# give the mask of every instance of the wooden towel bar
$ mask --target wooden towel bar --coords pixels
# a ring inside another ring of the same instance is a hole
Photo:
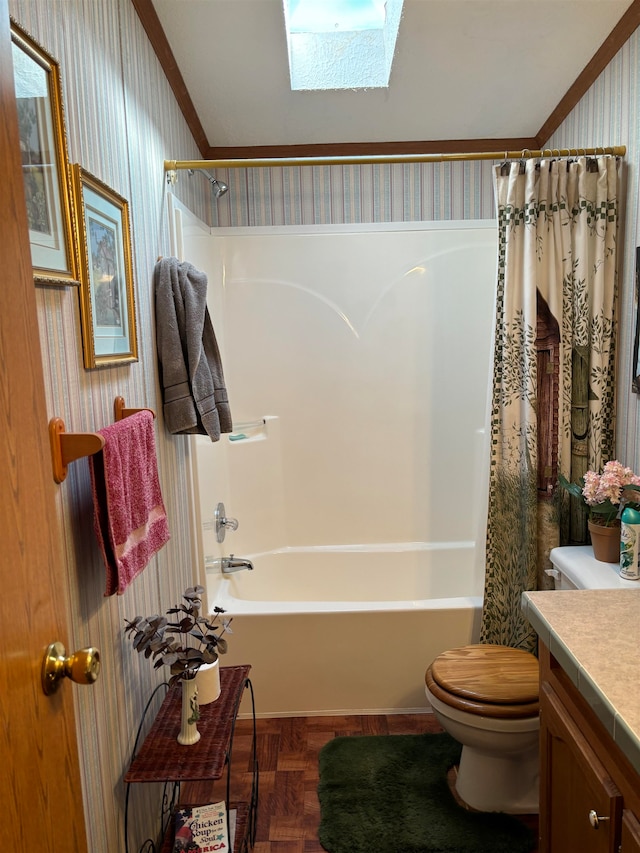
[[[49,422],[49,433],[52,461],[53,475],[55,483],[62,483],[67,475],[67,466],[73,461],[99,452],[104,446],[104,438],[96,433],[66,433],[64,421],[58,417],[54,417]],[[150,411],[155,419],[155,412],[151,409],[126,408],[124,398],[119,396],[114,399],[114,420],[119,421],[139,411]]]

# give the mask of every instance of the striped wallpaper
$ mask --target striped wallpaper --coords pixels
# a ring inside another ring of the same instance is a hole
[[[212,212],[212,224],[222,226],[263,226],[480,219],[493,218],[494,211],[491,164],[486,161],[425,164],[399,164],[352,166],[327,166],[286,168],[221,170],[216,174],[229,184],[231,191],[218,201]]]
[[[36,288],[49,416],[59,415],[73,431],[92,430],[111,422],[114,396],[123,395],[128,405],[150,406],[158,412],[157,437],[161,481],[173,538],[122,597],[104,598],[104,571],[91,530],[91,500],[87,464],[75,463],[58,491],[58,509],[66,550],[72,648],[93,644],[101,648],[104,670],[93,688],[75,691],[89,851],[107,853],[124,849],[123,822],[125,793],[121,779],[130,757],[142,710],[160,676],[133,652],[123,637],[124,618],[166,610],[197,577],[190,512],[187,439],[166,434],[162,420],[154,345],[152,273],[158,255],[169,253],[163,159],[196,159],[200,156],[130,1],[65,0],[54,15],[50,0],[10,0],[11,15],[61,63],[70,157],[129,200],[132,225],[140,359],[136,364],[90,371],[83,368],[77,291],[72,288]],[[230,192],[215,203],[205,182],[180,173],[175,192],[198,216],[216,226],[251,226],[493,218],[494,210],[490,162],[233,170],[217,174],[230,184]],[[625,262],[621,282],[622,296],[618,435],[620,458],[638,466],[638,401],[630,392],[632,339],[634,328],[633,262],[637,235],[639,87],[638,34],[627,43],[550,142],[554,147],[621,143],[628,146]],[[131,850],[137,850],[156,825],[160,794],[153,786],[137,785],[132,795]]]
[[[103,662],[101,677],[91,689],[74,689],[89,851],[96,853],[124,850],[124,791],[122,777],[129,760],[143,709],[161,675],[135,653],[123,636],[124,619],[163,611],[179,601],[181,592],[196,579],[186,472],[187,438],[167,436],[162,422],[153,334],[152,274],[157,255],[169,253],[163,161],[169,156],[192,159],[200,156],[130,0],[64,0],[53,14],[51,2],[10,2],[11,15],[61,63],[70,162],[77,162],[130,201],[140,360],[134,364],[88,371],[83,368],[77,288],[36,288],[49,416],[61,416],[70,431],[94,430],[113,421],[113,399],[121,394],[129,406],[150,406],[159,413],[156,430],[161,481],[173,538],[123,596],[104,598],[105,573],[92,531],[92,512],[88,465],[82,460],[70,466],[68,478],[58,489],[58,507],[66,551],[71,635],[68,647],[98,646]],[[160,790],[143,784],[132,791],[130,850],[138,850],[144,839],[158,830]],[[179,187],[179,197],[203,218],[207,216],[209,198],[185,181]]]

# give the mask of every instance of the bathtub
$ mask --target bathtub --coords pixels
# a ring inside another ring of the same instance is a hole
[[[474,542],[450,543],[418,543],[287,548],[264,553],[236,555],[252,559],[254,570],[222,575],[219,560],[206,558],[206,582],[209,607],[221,606],[232,619],[228,653],[221,660],[222,665],[250,664],[258,717],[309,715],[395,713],[428,711],[424,690],[424,672],[433,658],[446,649],[478,641],[482,599],[483,578],[478,570]],[[246,696],[240,711],[243,716],[249,713]]]

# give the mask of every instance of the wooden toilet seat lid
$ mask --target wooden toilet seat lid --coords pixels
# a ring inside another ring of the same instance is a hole
[[[444,690],[451,694],[474,702],[513,706],[534,704],[538,702],[539,692],[539,667],[537,658],[527,651],[498,645],[477,644],[446,651],[436,658],[430,668],[433,681]]]

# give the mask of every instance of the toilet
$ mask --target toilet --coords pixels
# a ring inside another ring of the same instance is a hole
[[[438,721],[449,734],[463,745],[456,781],[456,790],[461,799],[473,809],[518,814],[538,813],[539,747],[539,670],[537,658],[527,651],[497,645],[477,644],[449,650],[439,655],[427,669],[425,677],[425,692]]]
[[[538,813],[538,739],[539,735],[538,686],[539,669],[536,657],[525,651],[502,646],[470,645],[444,652],[436,658],[426,672],[426,695],[439,722],[448,733],[463,745],[456,783],[456,791],[462,800],[476,810],[528,814]],[[549,556],[552,567],[547,571],[560,595],[565,589],[640,589],[640,582],[620,578],[619,565],[596,560],[591,546],[563,546],[552,549]]]

